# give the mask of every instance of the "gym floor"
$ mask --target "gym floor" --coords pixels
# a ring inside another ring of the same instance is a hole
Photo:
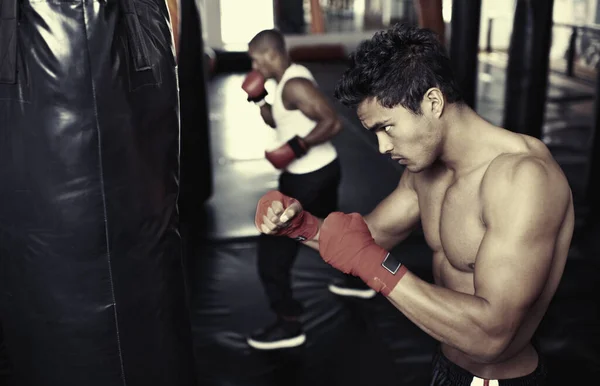
[[[275,319],[268,309],[256,271],[256,239],[258,235],[253,223],[255,205],[261,195],[276,186],[278,174],[263,157],[264,145],[273,133],[262,121],[255,107],[247,103],[240,87],[244,73],[217,74],[209,83],[210,130],[215,192],[206,205],[206,229],[193,235],[188,257],[193,327],[200,385],[258,385],[424,385],[428,382],[430,360],[437,343],[416,327],[381,296],[368,300],[341,299],[328,291],[327,284],[339,274],[323,262],[315,251],[302,247],[293,271],[294,292],[307,309],[303,319],[308,338],[305,347],[275,352],[258,352],[246,346],[245,335]],[[549,361],[550,385],[572,385],[595,379],[600,375],[600,328],[597,298],[600,244],[593,236],[598,230],[579,225],[562,283],[539,330],[538,340]],[[585,206],[582,198],[586,186],[585,168],[593,115],[593,88],[552,73],[550,83],[544,139],[562,166],[571,184],[580,218],[585,218]],[[361,127],[353,112],[334,102],[346,128],[334,141],[342,166],[343,177],[340,192],[340,211],[367,213],[395,187],[402,172],[402,166],[378,154],[375,137]],[[504,100],[505,60],[494,54],[480,57],[477,111],[485,118],[501,126]],[[424,279],[432,281],[430,251],[418,231],[394,251],[411,270]],[[335,83],[344,68],[344,63],[306,63],[326,95],[332,96]]]

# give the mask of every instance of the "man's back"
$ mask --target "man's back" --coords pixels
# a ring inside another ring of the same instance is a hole
[[[488,217],[495,211],[502,211],[505,202],[523,200],[523,213],[515,213],[514,232],[519,232],[519,225],[532,221],[538,223],[539,234],[554,233],[551,239],[556,241],[548,254],[549,264],[539,263],[540,271],[530,273],[536,280],[526,283],[506,283],[505,296],[521,292],[520,286],[541,286],[537,292],[530,288],[524,290],[539,294],[535,299],[521,299],[524,313],[519,318],[512,339],[501,355],[489,363],[474,361],[462,352],[449,346],[442,345],[443,352],[451,361],[481,377],[507,379],[531,373],[537,365],[537,355],[529,343],[534,332],[539,324],[558,285],[564,268],[574,225],[573,205],[568,184],[564,175],[544,145],[536,139],[495,128],[482,135],[481,156],[473,167],[460,175],[439,164],[424,172],[412,175],[413,186],[418,195],[422,226],[428,244],[433,252],[433,271],[436,284],[459,292],[477,296],[478,289],[495,280],[494,273],[501,272],[500,267],[505,264],[514,270],[536,268],[536,262],[526,261],[532,256],[524,255],[504,260],[500,256],[522,253],[507,245],[485,238],[492,224],[488,224]],[[515,170],[535,170],[541,172],[552,190],[517,184],[513,185]],[[535,194],[542,212],[529,213],[526,197]],[[523,238],[536,238],[537,234],[524,231]],[[491,254],[498,257],[486,257],[485,249],[492,250]]]

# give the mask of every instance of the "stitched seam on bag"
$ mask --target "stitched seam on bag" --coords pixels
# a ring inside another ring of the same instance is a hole
[[[11,56],[9,55],[10,51],[8,48],[4,52],[0,52],[0,54],[5,54],[2,56],[0,56],[0,68],[6,66],[12,66],[16,64],[11,62],[10,63]],[[15,40],[16,38],[16,34],[12,30],[10,35],[6,40],[6,46],[9,48],[14,38]]]
[[[106,252],[109,274],[111,293],[114,311],[117,342],[121,372],[121,376],[124,386],[127,385],[125,376],[123,355],[121,345],[120,332],[118,320],[118,316],[112,270],[108,221],[106,198],[103,167],[102,146],[102,136],[100,131],[100,127],[98,119],[97,100],[96,89],[93,77],[91,81],[93,103],[97,134],[98,145],[99,168],[102,202],[105,227],[106,247]],[[87,9],[86,5],[87,1],[84,0],[83,15],[84,27],[84,31],[86,42],[88,65],[91,75],[92,71],[92,64],[89,46],[89,38],[87,34],[87,29],[88,23],[86,15]]]

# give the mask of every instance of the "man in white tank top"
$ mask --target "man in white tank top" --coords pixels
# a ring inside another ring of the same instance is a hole
[[[311,73],[306,67],[291,62],[286,49],[284,39],[280,32],[275,30],[265,30],[256,35],[249,44],[249,54],[252,60],[253,71],[244,80],[242,87],[248,94],[248,100],[260,105],[260,113],[265,123],[275,129],[278,145],[266,151],[265,156],[276,168],[282,171],[279,180],[279,190],[299,200],[304,207],[325,216],[337,209],[338,191],[341,175],[336,150],[329,140],[343,129],[336,113],[326,98],[319,90]],[[258,331],[247,339],[251,347],[264,350],[294,347],[304,343],[305,337],[299,318],[302,312],[302,304],[293,298],[291,286],[291,270],[301,241],[261,234],[258,249],[258,271],[271,307],[277,317],[276,323]],[[368,298],[375,296],[375,292],[350,275],[344,281],[328,286],[331,291],[340,295]],[[267,104],[264,98],[267,94],[264,85],[265,79],[274,79],[277,83],[273,105]]]

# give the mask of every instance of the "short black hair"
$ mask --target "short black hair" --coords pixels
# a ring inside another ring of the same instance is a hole
[[[402,24],[397,24],[388,30],[377,32],[371,39],[361,42],[356,51],[350,55],[350,65],[337,84],[334,95],[344,106],[355,107],[365,100],[375,97],[383,107],[390,108],[400,105],[416,114],[421,114],[421,105],[425,92],[432,87],[438,87],[450,103],[462,102],[463,98],[454,77],[449,58],[437,35],[429,30]]]
[[[263,30],[256,34],[249,43],[249,46],[257,48],[261,51],[265,50],[269,48],[273,49],[278,52],[282,54],[286,52],[286,46],[283,34],[276,29],[266,29],[268,30]]]

